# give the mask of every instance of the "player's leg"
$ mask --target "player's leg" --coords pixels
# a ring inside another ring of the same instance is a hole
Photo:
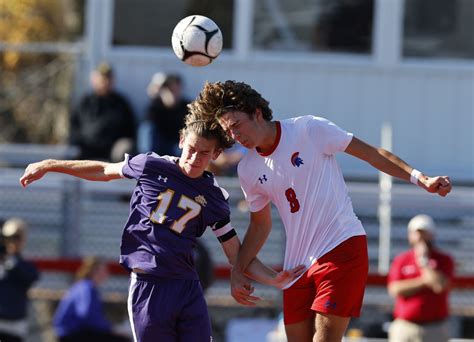
[[[319,259],[311,269],[312,275],[316,290],[316,295],[312,304],[311,309],[317,312],[316,321],[316,333],[313,341],[341,341],[351,317],[359,317],[363,299],[368,272],[367,240],[365,236],[356,236],[345,241]]]
[[[139,342],[177,342],[176,320],[180,310],[181,302],[179,294],[181,280],[167,279],[145,274],[138,274],[132,273],[128,301],[128,307],[130,320],[134,341]]]
[[[200,282],[197,280],[187,280],[185,288],[183,286],[182,298],[185,303],[182,308],[177,321],[177,329],[178,337],[177,341],[182,342],[207,342],[211,341],[211,325],[206,302]]]
[[[305,319],[296,323],[290,324],[285,324],[285,329],[287,337],[287,342],[309,342],[313,341],[313,337],[315,333],[315,320],[313,316],[309,318]]]
[[[351,317],[343,317],[327,314],[321,313],[317,313],[316,318],[316,332],[314,336],[313,342],[340,342],[349,323]]]
[[[316,311],[321,317],[321,336],[332,335],[343,335],[351,317],[359,317],[368,273],[367,241],[365,236],[356,236],[345,241],[323,256],[294,284],[283,292],[284,306],[284,318],[288,341],[312,341],[313,337],[308,340],[298,339],[299,335],[315,332],[314,341],[318,339],[317,322],[314,318]],[[293,325],[311,319],[311,331],[308,324]]]
[[[355,236],[343,242],[329,252],[317,260],[317,265],[313,270],[313,277],[316,288],[316,297],[311,308],[317,312],[316,319],[316,332],[314,341],[340,341],[349,323],[351,317],[359,317],[369,269],[368,263],[367,246],[367,238],[364,236]]]
[[[283,290],[283,307],[285,330],[287,336],[288,342],[311,342],[315,331],[315,313],[311,308],[312,303],[316,294],[314,282],[310,274],[311,268],[303,274],[297,282],[287,289]]]

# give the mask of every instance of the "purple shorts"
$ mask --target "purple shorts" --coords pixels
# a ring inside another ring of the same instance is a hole
[[[135,341],[142,342],[192,342],[212,342],[210,320],[202,288],[198,280],[169,279],[157,277],[152,275],[131,273],[128,306],[131,325]]]

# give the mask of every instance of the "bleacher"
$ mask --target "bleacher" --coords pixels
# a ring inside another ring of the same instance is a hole
[[[31,225],[26,255],[31,258],[62,258],[93,254],[104,256],[113,261],[118,259],[122,227],[127,219],[129,207],[128,201],[135,182],[128,180],[122,180],[109,183],[83,181],[59,174],[49,174],[41,181],[23,190],[18,181],[24,169],[4,168],[0,170],[0,221],[16,216],[26,219]],[[394,184],[392,198],[391,258],[407,248],[406,235],[406,224],[411,216],[421,212],[432,215],[438,222],[437,240],[440,247],[450,252],[456,260],[458,275],[474,275],[474,249],[474,193],[471,187],[455,187],[453,192],[446,198],[429,195],[422,190],[409,184]],[[348,182],[348,188],[356,212],[361,219],[368,234],[370,266],[371,272],[376,272],[378,259],[379,230],[377,217],[378,195],[379,191],[377,183]],[[273,229],[259,256],[268,265],[282,265],[284,253],[285,234],[277,212],[273,209]],[[220,185],[228,190],[231,197],[232,219],[239,236],[243,238],[248,222],[248,216],[237,178],[219,178]],[[208,302],[213,303],[232,303],[227,282],[219,279],[208,291]],[[37,285],[38,288],[65,289],[70,281],[70,274],[47,273]],[[208,231],[203,235],[203,242],[211,253],[214,263],[219,266],[227,265],[227,260],[213,234]],[[462,312],[474,309],[474,295],[469,291],[455,291],[452,300],[455,311]],[[391,300],[383,287],[368,287],[365,301],[367,305],[391,305]],[[106,285],[105,290],[123,292],[125,296],[128,284],[125,277],[112,278]],[[269,305],[279,303],[279,292],[270,288],[257,286],[257,290]]]

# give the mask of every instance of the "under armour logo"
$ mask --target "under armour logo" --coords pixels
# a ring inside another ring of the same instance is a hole
[[[332,302],[328,299],[325,303],[325,305],[324,303],[325,308],[329,308],[336,309],[336,302]]]
[[[167,177],[162,177],[160,174],[158,177],[158,181],[162,181],[166,183],[168,179]]]
[[[258,178],[258,180],[259,180],[262,185],[264,181],[265,182],[269,180],[267,179],[265,173],[263,176]]]

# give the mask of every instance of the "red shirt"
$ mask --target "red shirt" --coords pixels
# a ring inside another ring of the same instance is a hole
[[[418,323],[425,323],[443,320],[448,316],[449,310],[448,297],[449,291],[447,290],[437,294],[427,287],[408,297],[397,296],[395,303],[394,313],[394,317]],[[397,256],[392,263],[388,278],[388,283],[401,280],[416,278],[421,276],[420,269],[416,262],[414,250],[409,250]],[[441,272],[451,280],[452,280],[454,272],[454,263],[451,257],[436,250],[431,250],[429,258],[429,266],[434,269]]]

